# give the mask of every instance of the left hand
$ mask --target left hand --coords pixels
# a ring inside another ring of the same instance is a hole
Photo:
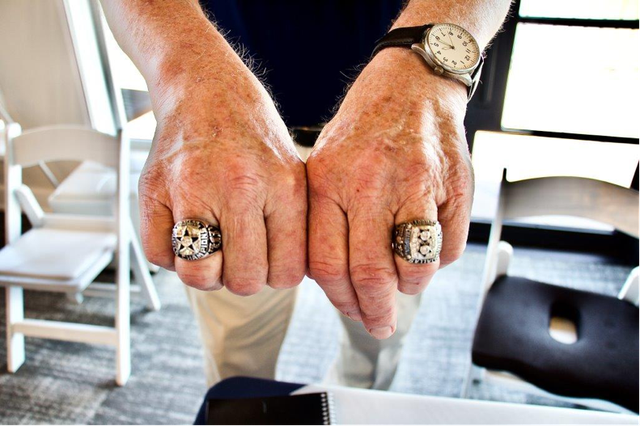
[[[461,83],[434,74],[415,53],[405,49],[389,48],[380,52],[363,71],[351,88],[334,119],[324,128],[307,163],[309,194],[309,274],[318,282],[337,309],[354,320],[362,321],[371,335],[380,340],[392,336],[396,326],[395,289],[409,295],[423,291],[437,270],[459,258],[466,246],[473,192],[473,174],[463,124],[466,107],[466,89]],[[411,264],[393,254],[391,242],[394,225],[415,219],[440,220],[443,232],[443,245],[439,263]]]

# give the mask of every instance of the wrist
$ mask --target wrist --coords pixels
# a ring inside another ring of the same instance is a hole
[[[418,95],[429,97],[435,96],[442,97],[460,98],[466,106],[467,99],[467,87],[462,83],[442,75],[438,75],[425,61],[419,54],[406,47],[390,47],[382,50],[372,59],[369,65],[377,78],[385,74],[389,76],[391,81]]]
[[[183,48],[166,55],[158,64],[155,74],[147,79],[145,75],[156,114],[172,109],[176,104],[184,102],[193,105],[197,104],[209,107],[213,107],[230,102],[237,104],[259,103],[264,101],[268,98],[268,94],[260,82],[253,74],[226,41],[221,36],[219,41],[211,42],[206,46],[200,44],[199,49]]]
[[[434,74],[421,57],[410,49],[396,48],[388,48],[381,51],[364,69],[349,91],[335,117],[323,130],[323,144],[339,143],[344,134],[356,135],[356,139],[364,139],[379,138],[387,143],[406,142],[410,140],[425,141],[424,135],[434,135],[426,139],[435,143],[440,140],[439,136],[433,134],[434,130],[448,128],[462,128],[467,102],[466,87],[459,82]]]
[[[181,25],[179,27],[186,30],[179,34],[166,35],[158,46],[146,54],[144,63],[139,66],[141,72],[146,81],[152,96],[170,91],[175,95],[182,90],[188,92],[192,90],[197,86],[204,87],[219,84],[225,84],[229,87],[253,85],[260,84],[231,46],[210,22],[205,18],[187,26]],[[194,93],[186,93],[187,97]]]
[[[363,70],[346,97],[344,103],[348,107],[351,103],[356,108],[371,104],[370,99],[379,99],[386,113],[390,112],[395,108],[405,111],[432,108],[434,103],[441,105],[446,105],[452,110],[461,112],[464,116],[467,103],[467,87],[462,83],[435,73],[418,54],[407,48],[391,47],[380,51]]]

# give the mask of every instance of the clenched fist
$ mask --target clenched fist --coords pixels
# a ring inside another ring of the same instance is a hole
[[[318,282],[337,309],[354,320],[362,321],[372,336],[382,340],[394,333],[396,325],[395,291],[413,295],[423,291],[437,270],[457,259],[465,249],[473,192],[473,175],[463,125],[467,96],[465,86],[434,74],[413,51],[398,48],[381,51],[363,71],[348,93],[335,117],[323,130],[307,164],[309,187],[309,267],[311,276]],[[428,264],[410,264],[393,253],[391,246],[394,225],[416,219],[437,220],[442,224],[443,244],[439,262]]]
[[[184,284],[203,290],[214,290],[226,286],[231,292],[241,295],[255,294],[265,285],[282,288],[297,285],[303,277],[306,269],[307,190],[304,164],[298,156],[287,130],[266,90],[226,43],[221,43],[222,52],[217,52],[214,60],[198,55],[192,64],[184,65],[190,50],[183,51],[177,62],[166,66],[161,78],[149,86],[158,123],[152,149],[139,183],[142,237],[145,254],[152,263],[177,272]],[[223,250],[199,261],[188,261],[174,256],[171,245],[171,233],[174,223],[185,219],[197,219],[219,227],[222,232]]]

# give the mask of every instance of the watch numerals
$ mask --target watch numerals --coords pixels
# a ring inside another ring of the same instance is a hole
[[[471,34],[456,25],[450,24],[442,24],[436,26],[428,36],[427,46],[431,48],[430,51],[439,64],[446,69],[453,70],[465,70],[477,63],[479,50],[476,43]]]

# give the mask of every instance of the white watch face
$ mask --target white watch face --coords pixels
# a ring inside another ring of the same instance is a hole
[[[436,59],[444,69],[455,72],[460,72],[473,69],[478,64],[480,57],[479,46],[471,34],[463,28],[454,24],[436,24],[428,32],[426,43]]]

